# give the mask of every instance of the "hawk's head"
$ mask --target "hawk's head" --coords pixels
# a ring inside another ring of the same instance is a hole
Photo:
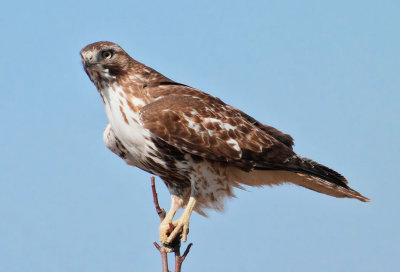
[[[86,72],[90,78],[96,85],[107,82],[114,81],[117,77],[122,76],[128,73],[130,69],[134,66],[135,61],[118,45],[114,43],[110,42],[98,42],[87,45],[80,52],[81,56],[83,65]]]

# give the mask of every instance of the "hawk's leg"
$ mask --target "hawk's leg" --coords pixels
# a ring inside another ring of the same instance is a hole
[[[186,242],[189,229],[189,227],[190,217],[195,206],[197,201],[195,197],[191,196],[185,209],[183,213],[179,219],[173,223],[174,227],[175,227],[173,231],[168,237],[164,243],[167,244],[171,243],[177,236],[180,233],[182,233],[182,242]]]
[[[179,197],[175,195],[171,195],[171,205],[169,210],[159,227],[160,242],[164,244],[167,240],[171,232],[170,231],[170,224],[172,224],[172,221],[178,209],[182,207],[183,205],[183,200]]]

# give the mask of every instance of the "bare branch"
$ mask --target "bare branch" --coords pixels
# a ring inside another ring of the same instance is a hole
[[[167,253],[163,245],[161,248],[158,244],[159,243],[153,242],[154,245],[160,253],[162,261],[162,272],[169,272],[168,267],[168,262]]]
[[[193,243],[190,243],[186,249],[183,255],[182,256],[182,263],[184,261],[190,250],[193,245]]]
[[[155,178],[153,175],[151,178],[151,184],[153,196],[153,200],[157,214],[159,215],[161,222],[165,217],[166,213],[164,209],[159,207],[158,196],[156,191],[155,182]]]
[[[175,272],[181,272],[182,263],[183,263],[190,250],[191,246],[192,248],[193,243],[190,243],[187,247],[182,256],[180,256],[180,250],[178,247],[175,251]]]
[[[167,254],[172,250],[175,254],[175,272],[181,272],[182,264],[189,252],[193,244],[191,242],[184,252],[184,253],[181,257],[180,253],[181,241],[178,235],[175,240],[170,244],[168,246],[168,252],[164,245],[161,246],[156,242],[153,243],[154,245],[160,253],[162,261],[162,272],[169,272],[168,267],[168,261]],[[153,198],[154,205],[158,215],[161,221],[164,219],[166,214],[164,209],[159,206],[158,196],[156,190],[155,183],[155,179],[153,175],[151,178],[151,183]],[[169,231],[172,232],[174,227],[171,223],[169,226]]]

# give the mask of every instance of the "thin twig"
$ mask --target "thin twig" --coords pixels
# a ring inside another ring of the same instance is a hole
[[[182,263],[183,263],[191,248],[193,244],[191,243],[188,245],[182,256],[180,254],[180,247],[181,245],[179,235],[171,244],[171,248],[168,249],[171,250],[175,253],[175,272],[181,272]],[[161,221],[164,219],[166,214],[164,209],[159,206],[158,196],[156,190],[155,183],[155,179],[152,175],[151,180],[151,184],[153,197],[153,201],[155,206],[156,211]],[[169,272],[168,268],[168,264],[167,251],[164,245],[160,246],[157,242],[153,242],[154,245],[160,253],[162,261],[162,272]],[[171,233],[175,227],[170,223],[169,229]]]
[[[162,261],[162,272],[169,272],[168,267],[168,262],[167,253],[163,245],[161,248],[158,244],[159,243],[153,242],[154,245],[160,253]]]
[[[182,263],[183,263],[190,250],[191,246],[192,248],[193,243],[190,243],[187,247],[182,256],[180,256],[180,250],[178,247],[177,250],[175,252],[175,272],[181,272]]]
[[[151,178],[151,184],[153,196],[153,200],[156,210],[156,211],[159,216],[161,221],[165,218],[166,214],[165,210],[159,206],[158,197],[156,190],[155,183],[155,178],[153,175]]]
[[[182,263],[184,261],[186,257],[189,253],[190,250],[193,245],[193,243],[190,243],[184,252],[184,254],[182,256]]]

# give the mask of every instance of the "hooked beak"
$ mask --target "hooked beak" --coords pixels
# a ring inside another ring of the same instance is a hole
[[[96,62],[95,62],[93,54],[91,52],[87,52],[87,53],[82,54],[82,61],[83,65],[85,68],[85,69],[95,65],[98,63]]]
[[[88,68],[94,65],[94,64],[89,61],[85,60],[83,62],[84,67],[87,68]]]

